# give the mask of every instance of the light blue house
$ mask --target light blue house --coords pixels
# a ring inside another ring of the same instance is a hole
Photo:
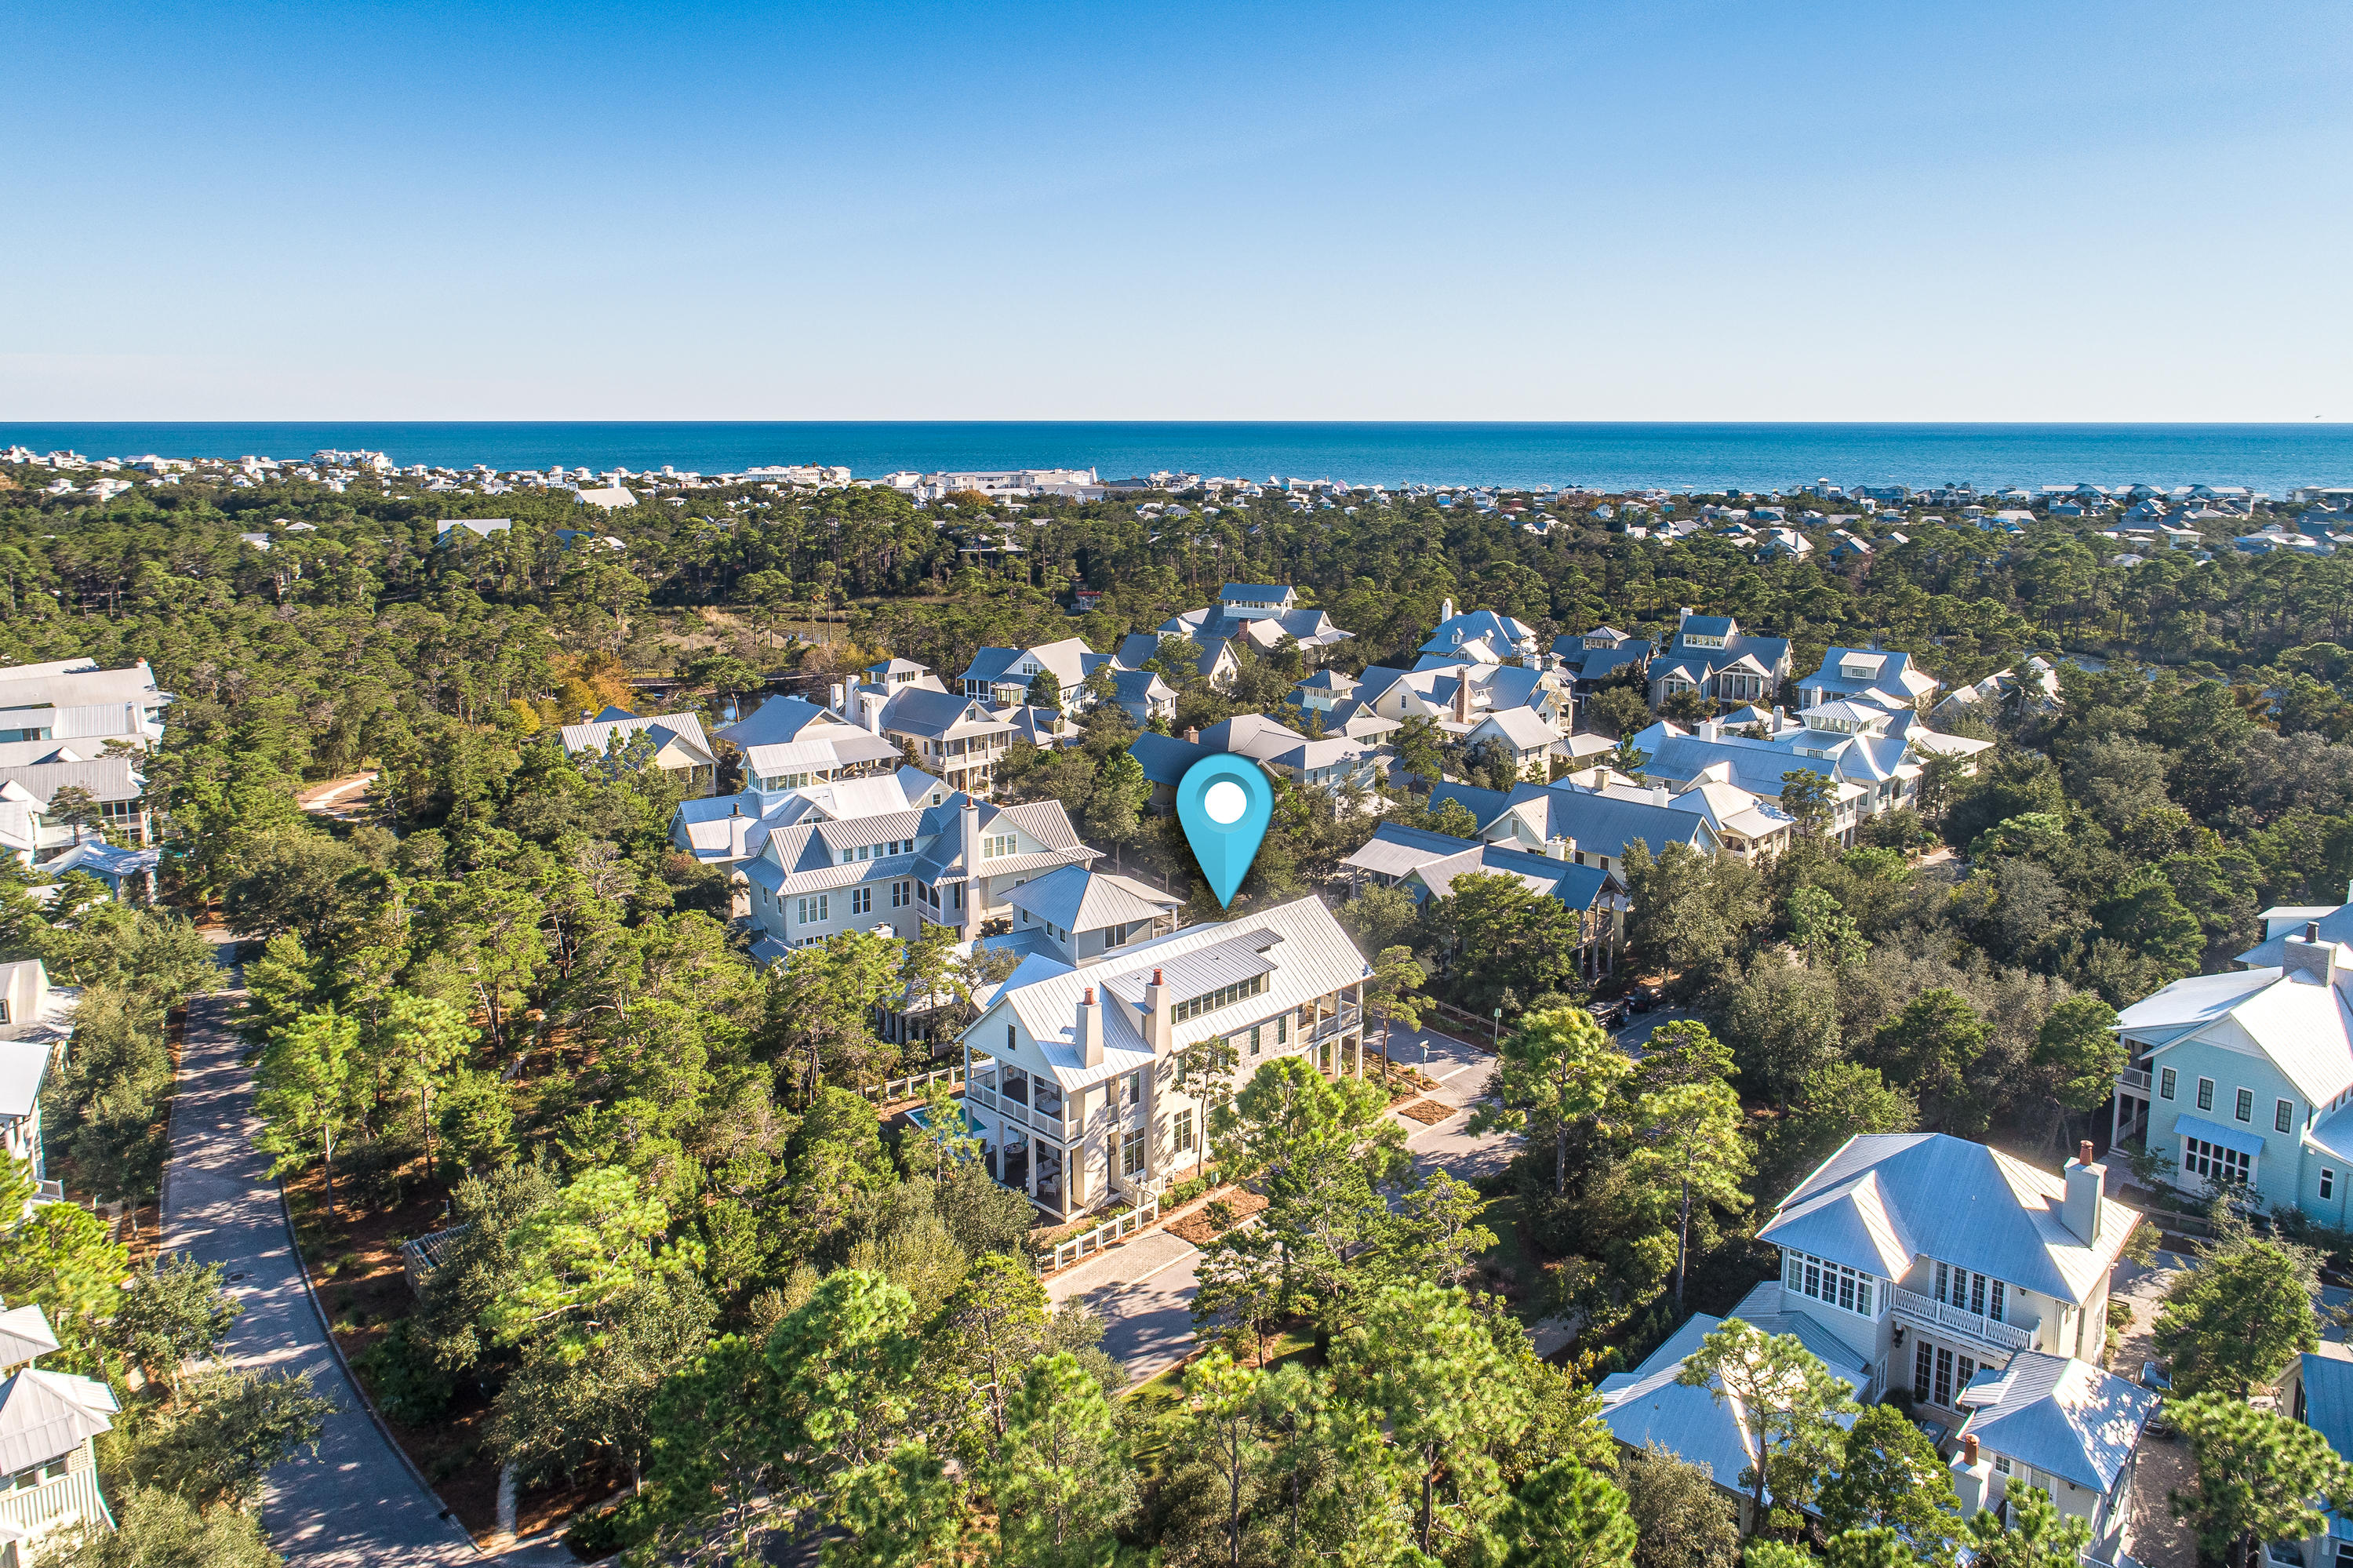
[[[2353,949],[2324,934],[2325,919],[2310,919],[2300,935],[2274,935],[2242,959],[2273,959],[2260,967],[2178,980],[2123,1012],[2116,1027],[2129,1054],[2119,1078],[2113,1126],[2116,1140],[2135,1139],[2178,1162],[2173,1185],[2198,1196],[2226,1188],[2242,1189],[2273,1209],[2295,1208],[2322,1224],[2342,1228],[2353,1215],[2347,1185],[2353,1177]]]

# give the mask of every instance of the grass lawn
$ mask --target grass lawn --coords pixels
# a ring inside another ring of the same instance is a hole
[[[1159,1478],[1166,1465],[1172,1418],[1182,1410],[1185,1398],[1183,1385],[1184,1363],[1177,1363],[1124,1392],[1120,1397],[1136,1417],[1141,1432],[1132,1457],[1146,1484]],[[1301,1330],[1287,1329],[1274,1335],[1268,1347],[1268,1367],[1291,1361],[1314,1361],[1314,1353],[1313,1335]]]

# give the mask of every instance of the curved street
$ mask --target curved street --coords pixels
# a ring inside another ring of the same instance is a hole
[[[341,1408],[329,1418],[316,1455],[300,1455],[271,1472],[261,1512],[270,1542],[294,1568],[478,1564],[489,1559],[407,1467],[375,1424],[335,1355],[301,1277],[268,1158],[254,1148],[253,1078],[229,1019],[243,992],[232,991],[191,999],[172,1111],[170,1151],[164,1177],[163,1221],[166,1247],[224,1265],[230,1287],[245,1307],[224,1346],[227,1361],[243,1371],[305,1372]],[[570,1552],[550,1542],[498,1553],[500,1563],[572,1563]]]

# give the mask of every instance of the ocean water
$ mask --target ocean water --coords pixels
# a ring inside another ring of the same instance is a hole
[[[2306,484],[2353,484],[2353,424],[2311,425],[979,422],[491,422],[0,423],[0,443],[100,456],[302,457],[323,447],[385,451],[396,462],[522,469],[563,465],[717,473],[782,462],[846,465],[861,478],[905,469],[1095,468],[1105,480],[1163,470],[1261,479],[1276,476],[1379,483],[1580,484],[1599,489],[1671,488],[1774,490],[1810,482],[2004,485],[2066,482],[2243,485],[2275,495]]]

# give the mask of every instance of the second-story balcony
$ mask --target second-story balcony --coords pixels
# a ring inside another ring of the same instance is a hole
[[[2031,1347],[2033,1339],[2031,1328],[1993,1319],[1893,1285],[1888,1292],[1895,1317],[1900,1323],[1942,1336],[1966,1339],[2008,1354]]]
[[[2128,1067],[2118,1071],[2118,1085],[2120,1088],[2138,1091],[2145,1094],[2151,1088],[2151,1074],[2147,1070]]]
[[[1334,1015],[1321,1019],[1314,1025],[1310,1039],[1319,1041],[1345,1030],[1356,1027],[1360,1021],[1360,1011],[1356,1006],[1344,1004]]]

